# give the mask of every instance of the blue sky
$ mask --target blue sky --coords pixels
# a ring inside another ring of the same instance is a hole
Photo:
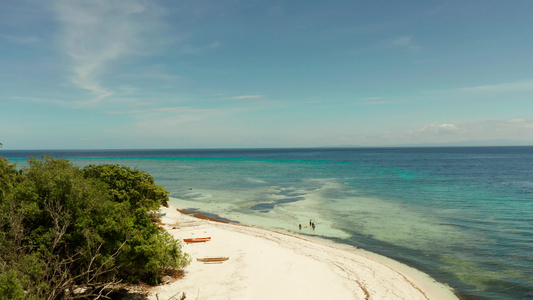
[[[533,0],[502,1],[481,0],[461,1],[240,1],[236,0],[196,1],[71,1],[3,0],[0,4],[0,141],[5,149],[180,148],[360,146],[385,146],[429,144],[469,144],[474,145],[533,144]]]

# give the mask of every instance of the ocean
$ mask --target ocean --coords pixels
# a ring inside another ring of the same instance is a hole
[[[161,186],[170,191],[171,203],[185,210],[196,211],[225,220],[322,238],[354,246],[389,257],[425,272],[435,279],[452,287],[461,299],[524,299],[533,294],[533,146],[518,147],[380,148],[245,149],[163,150],[72,150],[28,151],[0,150],[0,154],[23,168],[27,157],[45,154],[70,159],[76,167],[92,164],[119,164],[149,172]],[[316,225],[316,230],[305,228],[311,219]],[[299,223],[304,227],[300,232]]]

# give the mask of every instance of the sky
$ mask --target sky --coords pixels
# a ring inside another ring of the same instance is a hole
[[[533,145],[533,0],[352,1],[160,0],[85,0],[0,0],[0,141],[3,149],[125,149],[180,148],[235,148],[439,145]]]

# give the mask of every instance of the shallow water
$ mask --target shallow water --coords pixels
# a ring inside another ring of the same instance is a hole
[[[317,225],[316,231],[304,227],[301,233],[323,237],[385,255],[424,271],[439,281],[451,285],[461,297],[489,299],[521,299],[533,290],[533,175],[533,147],[474,147],[470,148],[387,148],[365,149],[268,149],[246,150],[166,150],[54,151],[53,155],[70,159],[75,165],[84,166],[89,164],[116,163],[144,170],[153,175],[157,183],[170,191],[173,204],[184,209],[195,209],[242,223],[300,233],[298,225],[308,226],[311,218]],[[0,154],[23,166],[25,157],[41,155],[39,151],[4,151]]]

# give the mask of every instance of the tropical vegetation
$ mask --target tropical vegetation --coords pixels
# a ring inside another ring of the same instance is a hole
[[[162,204],[167,206],[168,192],[156,185],[151,175],[145,172],[118,165],[92,165],[82,168],[77,167],[67,160],[49,157],[28,158],[28,167],[19,169],[4,158],[0,157],[0,293],[4,299],[64,299],[101,297],[110,291],[117,282],[157,284],[166,273],[184,267],[190,261],[188,256],[182,252],[181,244],[150,219]]]

